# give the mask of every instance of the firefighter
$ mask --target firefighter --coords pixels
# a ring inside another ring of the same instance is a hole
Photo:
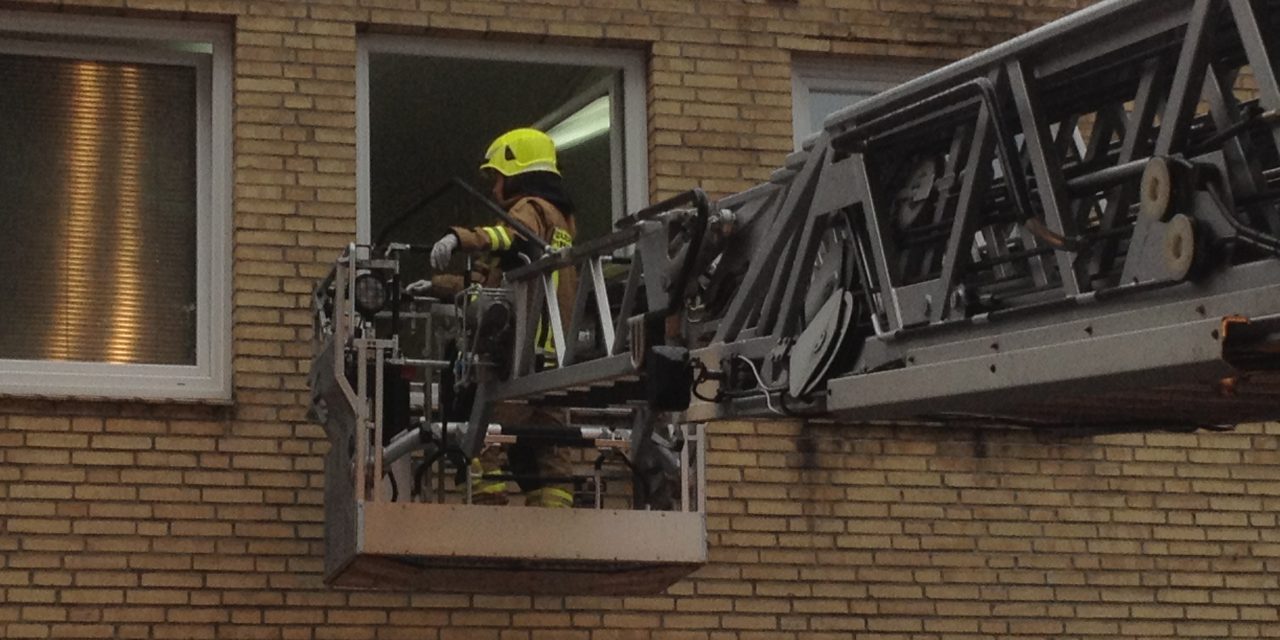
[[[571,248],[576,231],[573,203],[564,190],[553,141],[544,132],[522,127],[499,136],[487,149],[480,171],[491,184],[493,198],[511,215],[555,250]],[[454,253],[459,251],[474,255],[470,281],[486,287],[501,286],[501,271],[523,263],[519,255],[527,240],[505,223],[471,228],[453,227],[432,248],[430,263],[437,273],[447,268]],[[572,486],[562,482],[543,482],[538,478],[570,476],[572,469],[567,450],[555,446],[517,443],[509,448],[508,459],[514,474],[537,477],[520,481],[528,505],[565,508],[573,506]],[[474,502],[489,504],[507,504],[507,482],[497,478],[501,461],[497,449],[488,449],[472,465]],[[551,276],[566,332],[577,286],[575,269],[566,266]],[[422,291],[447,299],[463,290],[464,282],[462,275],[443,274],[410,286],[411,290]],[[531,424],[563,424],[550,414],[512,407],[498,407],[494,415],[499,422],[523,422]],[[554,363],[555,343],[545,321],[539,324],[537,344],[547,362]]]

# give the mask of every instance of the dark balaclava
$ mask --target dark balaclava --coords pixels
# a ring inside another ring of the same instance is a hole
[[[567,216],[572,216],[574,212],[574,204],[564,189],[561,176],[547,171],[532,171],[504,178],[504,199],[509,203],[524,197],[536,197],[548,201]]]

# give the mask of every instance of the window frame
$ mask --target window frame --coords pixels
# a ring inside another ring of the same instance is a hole
[[[636,50],[454,39],[439,39],[376,33],[359,35],[357,46],[356,93],[357,197],[357,240],[362,243],[370,242],[372,233],[371,206],[371,171],[369,59],[371,52],[501,62],[524,62],[553,64],[582,65],[584,60],[597,67],[613,67],[621,70],[621,78],[611,89],[621,91],[623,99],[611,101],[611,118],[622,121],[622,126],[611,129],[611,146],[614,192],[612,216],[615,221],[648,205],[649,192],[647,91],[644,54]],[[617,189],[619,183],[623,186],[620,195]]]
[[[135,62],[190,66],[196,70],[196,362],[191,365],[0,359],[0,397],[71,397],[79,399],[121,399],[155,401],[183,401],[224,404],[232,400],[231,355],[231,300],[232,106],[232,40],[229,29],[211,24],[138,19],[56,15],[0,10],[0,54],[83,59],[110,62]],[[55,37],[102,38],[136,41],[169,41],[196,42],[211,46],[211,54],[132,46],[128,43],[72,42],[45,42],[20,38],[43,35]]]
[[[794,145],[796,149],[802,148],[803,142],[822,128],[822,123],[812,123],[809,106],[812,92],[864,92],[879,93],[893,88],[931,71],[934,67],[922,61],[851,59],[795,59],[792,64],[792,117]]]

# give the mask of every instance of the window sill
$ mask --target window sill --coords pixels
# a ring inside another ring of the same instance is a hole
[[[149,365],[110,365],[87,363],[57,363],[0,361],[0,398],[89,401],[96,402],[105,401],[226,406],[234,403],[230,378],[221,371],[212,373],[193,367],[172,367]]]

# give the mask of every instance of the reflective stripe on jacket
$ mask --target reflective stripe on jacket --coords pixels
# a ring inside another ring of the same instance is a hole
[[[549,202],[541,198],[528,197],[517,200],[508,210],[509,214],[550,246],[557,249],[571,246],[576,235],[575,221]],[[450,230],[459,238],[459,250],[475,254],[490,254],[496,257],[518,250],[520,234],[504,223],[494,225],[468,228],[455,226]],[[552,279],[556,293],[566,340],[573,340],[568,334],[578,284],[578,275],[575,267],[565,267],[553,274]],[[496,266],[496,260],[473,260],[471,282],[488,287],[500,286],[502,270]],[[464,288],[461,276],[441,276],[433,277],[433,289],[456,292]],[[554,352],[549,331],[547,336],[539,336],[538,346]]]

